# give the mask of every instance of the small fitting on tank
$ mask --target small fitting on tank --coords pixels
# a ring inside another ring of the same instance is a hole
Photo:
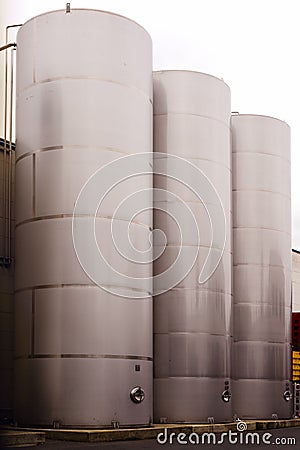
[[[159,423],[162,424],[167,424],[168,422],[167,417],[160,417],[159,419]]]
[[[66,13],[70,13],[71,12],[70,3],[66,3]]]
[[[61,424],[60,425],[60,421],[58,420],[53,420],[53,421],[52,425],[54,429],[59,429]]]
[[[222,393],[221,395],[222,399],[225,403],[229,403],[229,402],[231,398],[231,393],[229,389],[225,389]]]
[[[145,393],[143,389],[139,386],[135,386],[130,392],[130,397],[133,402],[137,404],[138,404],[142,403],[145,397]]]
[[[221,395],[222,399],[225,403],[228,403],[230,401],[231,397],[230,384],[230,382],[227,378],[224,382],[224,390]]]
[[[292,392],[288,389],[283,393],[283,397],[286,402],[290,401],[293,397],[293,396]]]

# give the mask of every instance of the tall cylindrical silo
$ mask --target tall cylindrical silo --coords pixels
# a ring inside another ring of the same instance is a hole
[[[233,266],[234,288],[234,336],[233,359],[233,403],[234,413],[240,418],[271,418],[273,414],[281,418],[289,417],[291,413],[291,401],[288,400],[290,387],[290,331],[291,309],[291,231],[290,128],[286,123],[272,117],[252,115],[232,115],[233,177]]]
[[[154,263],[154,294],[160,294],[154,297],[154,415],[155,421],[180,422],[206,422],[213,418],[218,421],[230,420],[232,416],[230,397],[230,356],[232,337],[231,315],[232,301],[231,281],[232,271],[231,230],[231,162],[230,139],[230,90],[222,80],[206,74],[189,71],[162,71],[154,73],[154,189],[154,228],[164,231],[166,241],[163,247],[154,238],[154,248],[158,256]],[[206,279],[198,280],[206,263],[210,264],[211,273],[206,273]],[[176,262],[183,254],[183,262],[174,277]],[[161,273],[164,278],[159,283],[155,280]],[[197,228],[200,240],[196,240]],[[159,170],[162,165],[166,170]]]
[[[300,252],[296,250],[293,250],[292,253],[292,311],[295,312],[300,312]]]
[[[152,273],[151,264],[138,264],[122,256],[115,247],[113,228],[119,230],[124,241],[129,236],[121,234],[127,229],[134,246],[144,245],[152,226],[151,213],[132,218],[117,209],[119,205],[138,190],[152,188],[152,175],[146,175],[122,179],[125,158],[152,151],[152,46],[150,37],[144,29],[127,18],[106,12],[94,10],[75,9],[70,11],[55,11],[35,17],[21,27],[17,40],[17,78],[16,249],[15,308],[15,401],[16,419],[19,424],[95,427],[150,424],[152,417],[152,298],[149,283]],[[96,263],[101,252],[110,269],[104,273]],[[91,247],[91,229],[97,239],[97,246]],[[104,185],[109,187],[104,198],[98,197]],[[126,277],[116,279],[118,272],[124,272]],[[89,206],[95,203],[95,212]],[[115,184],[116,173],[120,182]]]

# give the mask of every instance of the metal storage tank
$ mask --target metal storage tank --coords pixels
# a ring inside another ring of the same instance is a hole
[[[13,294],[14,290],[13,286],[14,268],[14,171],[13,171],[15,151],[15,145],[5,139],[0,139],[0,381],[0,423],[6,423],[12,419],[13,415]],[[6,156],[3,155],[6,150]],[[6,170],[3,170],[5,166]]]
[[[292,312],[300,312],[300,251],[293,249],[292,252]]]
[[[231,160],[230,137],[230,89],[223,81],[210,75],[191,71],[170,71],[154,72],[154,156],[156,165],[165,164],[166,176],[160,176],[155,168],[154,188],[162,190],[154,194],[154,228],[164,231],[167,243],[161,256],[154,261],[154,294],[158,290],[155,278],[172,266],[181,250],[188,257],[194,250],[199,251],[194,264],[190,265],[187,276],[180,272],[176,286],[169,285],[169,275],[164,276],[165,291],[154,298],[154,421],[169,422],[201,422],[230,420],[232,416],[230,397],[230,355],[232,339],[232,327],[231,320],[232,298],[231,281],[232,271],[231,228]],[[220,224],[224,218],[224,240],[218,249],[211,245],[212,233],[218,229],[213,216],[211,222],[207,214],[217,207],[221,208]],[[206,282],[200,284],[198,280],[211,246],[212,253],[219,254],[221,259],[215,271]],[[198,189],[210,190],[211,183],[216,191],[214,201],[203,203],[195,193]],[[179,175],[175,178],[172,172],[173,156],[181,157]],[[194,241],[191,234],[194,219],[201,237],[199,242]],[[183,178],[193,180],[195,191],[188,182],[183,184]],[[192,214],[188,217],[181,209],[181,204]],[[154,239],[154,250],[161,246]],[[160,254],[162,249],[154,253]]]
[[[79,222],[74,223],[72,215],[77,198],[82,188],[96,170],[121,157],[152,151],[152,44],[149,35],[142,27],[125,17],[98,10],[69,9],[42,14],[28,21],[19,30],[17,38],[17,97],[16,216],[15,341],[15,403],[16,419],[19,424],[99,427],[150,424],[152,416],[152,299],[148,281],[152,274],[152,264],[136,264],[120,256],[113,245],[111,231],[113,214],[120,203],[138,189],[152,188],[152,176],[142,176],[122,182],[109,192],[102,208],[95,212],[95,229],[97,243],[113,269],[126,272],[127,285],[115,284],[113,276],[102,276],[101,289],[93,280],[85,266],[78,261],[78,250],[72,241],[72,220],[74,239]],[[130,223],[131,237],[135,244],[143,243],[152,225],[150,214],[145,214]],[[91,269],[101,272],[93,262],[94,249],[89,248],[88,236],[81,235],[83,249],[87,251]],[[94,219],[89,206],[95,199],[86,198],[81,219],[84,225]],[[115,222],[117,227],[125,223],[128,228],[130,218],[117,213]],[[109,173],[95,186],[95,198],[103,184],[110,182]],[[118,166],[121,181],[123,165],[121,161]],[[146,279],[137,285],[133,277]]]
[[[274,413],[280,418],[290,418],[292,402],[288,400],[290,389],[290,332],[291,310],[291,194],[290,157],[290,128],[286,123],[275,118],[265,116],[237,114],[232,116],[233,184],[233,238],[234,318],[233,377],[233,411],[240,418],[271,418]]]

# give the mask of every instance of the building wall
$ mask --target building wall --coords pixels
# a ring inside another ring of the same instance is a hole
[[[3,209],[3,168],[4,154],[3,141],[0,141],[0,258],[0,347],[0,423],[7,418],[12,417],[13,401],[12,390],[13,392],[13,289],[14,261],[7,267],[3,264],[4,248]],[[11,186],[12,190],[11,208],[12,216],[14,215],[13,207],[14,199],[14,179]],[[12,236],[12,258],[14,254],[13,241],[14,229],[14,219],[11,224]],[[8,158],[6,158],[6,165],[8,170]],[[6,198],[8,198],[7,188],[6,190]],[[13,162],[14,164],[14,151],[13,153]],[[7,233],[5,233],[5,238],[7,238]]]
[[[295,312],[300,312],[300,252],[292,250],[292,311]]]

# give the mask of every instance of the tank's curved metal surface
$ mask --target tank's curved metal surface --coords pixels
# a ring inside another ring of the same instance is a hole
[[[152,297],[147,282],[140,288],[145,298],[133,299],[134,283],[130,277],[152,277],[152,264],[135,264],[123,258],[115,250],[111,234],[112,216],[119,203],[138,189],[152,187],[152,176],[126,180],[110,192],[96,215],[95,231],[98,242],[110,265],[128,276],[127,286],[117,286],[119,296],[109,292],[113,279],[103,279],[104,290],[94,284],[78,262],[72,239],[72,215],[77,197],[84,184],[97,169],[122,156],[152,151],[152,46],[150,37],[143,28],[126,18],[105,12],[92,10],[71,10],[46,13],[30,20],[19,31],[17,40],[18,50],[17,126],[16,249],[15,309],[16,319],[15,374],[16,421],[21,424],[100,427],[106,426],[150,424],[152,417]],[[143,241],[152,226],[152,216],[145,214],[129,226],[133,243]],[[115,223],[129,219],[117,215]]]
[[[240,418],[248,419],[271,418],[274,413],[280,418],[291,417],[291,402],[284,401],[283,393],[290,388],[290,331],[291,309],[291,233],[290,160],[290,129],[286,123],[272,117],[249,115],[232,115],[233,180],[233,250],[234,308],[233,386],[233,412]]]
[[[198,279],[211,243],[211,229],[215,224],[211,224],[205,207],[191,189],[171,177],[154,176],[154,187],[165,190],[164,201],[154,201],[154,227],[163,230],[168,241],[163,255],[154,262],[154,274],[162,273],[174,262],[181,248],[192,249],[195,244],[193,237],[188,235],[185,241],[181,241],[180,226],[189,228],[192,224],[179,212],[179,200],[169,199],[167,191],[180,197],[193,213],[200,231],[199,257],[187,276],[172,289],[154,298],[154,352],[155,356],[154,385],[154,417],[156,421],[163,420],[170,422],[207,422],[211,416],[218,421],[231,420],[231,403],[223,400],[221,395],[226,391],[230,391],[230,354],[232,338],[231,310],[232,306],[231,273],[231,168],[230,133],[230,90],[223,81],[206,74],[186,71],[163,71],[154,73],[154,151],[164,153],[168,163],[168,155],[176,155],[195,165],[214,186],[222,202],[226,219],[226,239],[224,253],[217,269],[206,283],[200,285]],[[177,209],[177,214],[174,221],[169,212]],[[165,212],[160,211],[161,203]],[[182,171],[186,167],[182,162]]]
[[[293,250],[292,255],[292,311],[295,312],[300,312],[300,251]]]

